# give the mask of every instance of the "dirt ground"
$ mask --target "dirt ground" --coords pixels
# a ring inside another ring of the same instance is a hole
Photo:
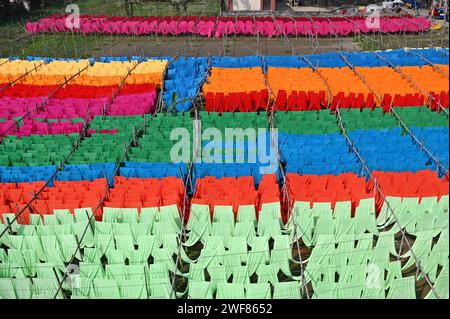
[[[125,44],[120,42],[112,44],[97,54],[106,55],[127,55],[131,52],[138,55],[156,56],[163,55],[203,56],[212,55],[238,56],[253,55],[257,54],[266,55],[281,55],[308,54],[340,50],[349,51],[359,51],[359,45],[351,39],[319,39],[317,46],[315,41],[303,38],[286,40],[284,39],[268,39],[266,38],[258,40],[254,38],[237,38],[212,39],[198,38],[185,38],[143,39],[139,43]]]
[[[117,56],[143,55],[148,56],[178,55],[191,56],[223,55],[232,56],[239,56],[260,54],[265,55],[296,55],[335,51],[360,51],[359,43],[353,38],[321,38],[317,39],[305,38],[279,38],[231,37],[222,39],[197,37],[164,37],[152,36],[140,37],[118,36],[89,36],[65,34],[58,34],[29,36],[25,35],[20,36],[14,41],[0,41],[0,56],[6,57],[11,56],[25,56],[29,55],[40,56],[78,57]]]

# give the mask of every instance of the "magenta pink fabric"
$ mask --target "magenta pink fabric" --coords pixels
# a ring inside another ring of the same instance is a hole
[[[310,18],[260,17],[256,18],[248,17],[231,18],[227,17],[140,17],[122,17],[80,16],[80,29],[71,30],[65,25],[66,15],[54,15],[42,19],[36,22],[27,22],[26,29],[28,33],[51,32],[79,32],[85,34],[93,33],[139,35],[159,34],[168,36],[172,35],[195,34],[207,37],[214,37],[219,38],[225,35],[253,35],[258,34],[264,37],[303,35],[304,36],[345,36],[357,33],[368,33],[380,31],[389,33],[404,32],[418,32],[428,30],[431,26],[431,21],[424,17],[400,16],[384,16],[380,18],[379,30],[374,24],[367,23],[366,17],[333,17],[329,18],[315,17]]]
[[[82,118],[88,121],[88,112],[91,118],[94,116],[103,114],[103,109],[109,105],[109,98],[85,99],[68,98],[62,99],[48,99],[46,103],[42,104],[45,98],[24,98],[2,97],[0,100],[0,118],[12,119],[14,117],[21,117],[30,112],[28,116],[29,119],[37,118],[46,119],[63,119]],[[41,106],[38,111],[36,108],[39,104]]]
[[[116,97],[114,101],[107,110],[107,115],[119,115],[123,116],[132,115],[142,115],[147,113],[151,113],[155,112],[156,108],[156,102],[157,100],[156,91],[148,93],[136,94],[120,95]]]
[[[83,124],[79,122],[80,123],[62,122],[43,122],[32,120],[24,119],[19,129],[16,127],[12,129],[9,128],[13,126],[17,123],[13,120],[7,120],[1,123],[0,124],[0,133],[8,129],[8,135],[23,136],[28,136],[34,134],[44,135],[65,134],[80,133],[83,129]]]

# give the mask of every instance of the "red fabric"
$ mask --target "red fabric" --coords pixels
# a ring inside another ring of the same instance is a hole
[[[260,210],[261,204],[265,203],[280,202],[280,194],[275,175],[264,175],[260,183],[257,191],[252,176],[244,176],[236,178],[232,177],[224,177],[220,179],[213,177],[198,178],[196,182],[196,188],[193,196],[192,203],[205,205],[209,205],[211,214],[214,212],[214,206],[220,206],[224,205],[233,207],[233,211],[236,218],[239,205],[254,205],[256,212]]]

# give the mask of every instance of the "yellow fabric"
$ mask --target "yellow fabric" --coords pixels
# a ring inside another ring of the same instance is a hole
[[[89,60],[80,60],[79,62],[71,61],[53,61],[43,66],[32,72],[27,76],[21,79],[20,83],[31,85],[55,85],[63,83],[67,79],[77,73],[88,65],[89,65]]]
[[[137,64],[137,61],[126,61],[128,62],[115,61],[108,63],[97,62],[92,66],[90,66],[70,82],[76,84],[90,86],[113,85],[117,85],[121,83],[131,69],[134,69],[127,78],[125,83],[130,84],[150,84],[154,85],[158,88],[162,87],[163,78],[163,74],[168,65],[168,60],[150,60]],[[24,77],[18,83],[30,85],[56,85],[60,84],[90,64],[88,59],[77,61],[53,61],[47,64],[41,66]],[[17,60],[7,62],[0,66],[0,83],[4,83],[11,82],[43,62],[42,60],[36,61]],[[0,59],[0,64],[8,60],[6,59]]]
[[[33,61],[21,60],[13,60],[15,61],[10,61],[0,66],[0,83],[4,83],[13,81],[24,74],[33,69],[44,61],[40,60]]]

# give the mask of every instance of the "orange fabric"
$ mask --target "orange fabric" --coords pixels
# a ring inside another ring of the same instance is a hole
[[[237,69],[225,68],[217,68],[215,67],[211,69],[211,75],[208,77],[207,82],[203,86],[203,91],[205,95],[208,93],[222,93],[226,94],[233,93],[249,93],[253,91],[261,91],[266,89],[264,75],[261,68],[257,67],[251,68],[241,68]]]
[[[269,67],[267,73],[267,81],[273,95],[272,98],[278,96],[279,90],[285,90],[288,96],[294,91],[301,91],[306,92],[310,91],[315,92],[323,91],[327,92],[327,88],[324,82],[317,73],[316,73],[310,68],[287,68]]]
[[[429,92],[442,92],[440,91],[449,92],[449,83],[448,78],[441,73],[436,71],[430,66],[415,67],[409,66],[400,67],[400,70],[409,76],[410,76],[413,81],[423,89]],[[442,71],[448,75],[449,71],[449,65],[437,65]]]

